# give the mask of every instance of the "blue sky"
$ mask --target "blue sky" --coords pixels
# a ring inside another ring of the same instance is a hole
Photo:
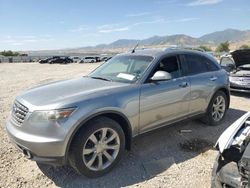
[[[243,30],[250,29],[250,0],[122,0],[59,0],[0,0],[0,18],[1,22],[0,31],[0,50],[36,50],[55,49],[79,47],[113,42],[118,39],[142,39],[156,35],[188,34],[194,37],[198,37],[204,34],[224,29],[231,28]]]

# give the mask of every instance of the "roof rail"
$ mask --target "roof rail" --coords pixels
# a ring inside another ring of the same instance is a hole
[[[170,50],[183,49],[190,50],[194,50],[202,52],[205,52],[205,50],[201,48],[197,47],[187,46],[173,46],[165,48],[165,51]]]

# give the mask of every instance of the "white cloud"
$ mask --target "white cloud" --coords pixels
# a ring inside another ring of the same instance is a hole
[[[94,37],[100,37],[102,35],[95,33],[87,33],[82,36],[83,38]]]
[[[126,17],[138,17],[150,15],[153,13],[151,12],[143,12],[139,13],[135,13],[126,15]]]
[[[7,36],[0,38],[1,42],[8,45],[18,46],[23,45],[34,43],[43,42],[47,42],[53,40],[54,40],[50,35],[38,36],[32,36],[24,35],[22,36]]]
[[[24,43],[18,42],[14,43],[11,44],[14,46],[19,46],[24,45]]]
[[[123,24],[121,23],[118,23],[114,24],[106,24],[96,27],[101,30],[104,29],[110,29],[114,28],[119,27]]]
[[[73,32],[80,32],[89,30],[89,27],[86,25],[80,25],[79,27],[71,29],[70,31]]]
[[[200,20],[200,18],[184,18],[180,19],[173,20],[170,22],[189,22],[193,21]]]
[[[119,23],[117,24],[107,24],[97,27],[99,33],[106,33],[119,32],[126,31],[130,30],[130,27],[128,26],[124,26],[124,24]]]
[[[107,33],[118,32],[127,31],[131,29],[128,27],[120,27],[118,28],[104,29],[98,31],[101,33]]]
[[[171,19],[167,20],[162,18],[156,20],[141,22],[135,23],[131,26],[136,26],[148,24],[164,23],[173,23],[177,22],[175,23],[180,22],[189,22],[199,20],[200,18],[191,17],[189,18],[185,18],[175,19]]]
[[[206,5],[210,5],[217,4],[223,1],[224,0],[197,0],[193,1],[187,4],[189,6],[197,6]]]
[[[133,27],[137,27],[143,25],[148,25],[160,23],[166,23],[189,22],[195,21],[201,19],[199,18],[191,17],[189,18],[171,19],[167,20],[163,18],[159,18],[154,20],[149,21],[145,21],[133,23],[129,25],[121,24],[122,23],[116,24],[108,24],[97,27],[99,33],[108,33],[119,32],[131,30]]]
[[[165,21],[163,18],[159,18],[161,19],[158,19],[150,21],[139,22],[132,24],[132,26],[136,26],[150,24],[161,23]]]

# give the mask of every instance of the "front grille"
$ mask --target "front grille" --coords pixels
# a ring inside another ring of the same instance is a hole
[[[19,125],[22,125],[29,110],[29,109],[17,101],[15,101],[12,108],[12,120]]]

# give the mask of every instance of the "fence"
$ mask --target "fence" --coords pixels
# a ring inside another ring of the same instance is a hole
[[[41,59],[44,59],[50,57],[48,56],[16,56],[12,57],[11,55],[11,57],[5,56],[0,56],[0,63],[15,63],[30,62],[35,62]]]

